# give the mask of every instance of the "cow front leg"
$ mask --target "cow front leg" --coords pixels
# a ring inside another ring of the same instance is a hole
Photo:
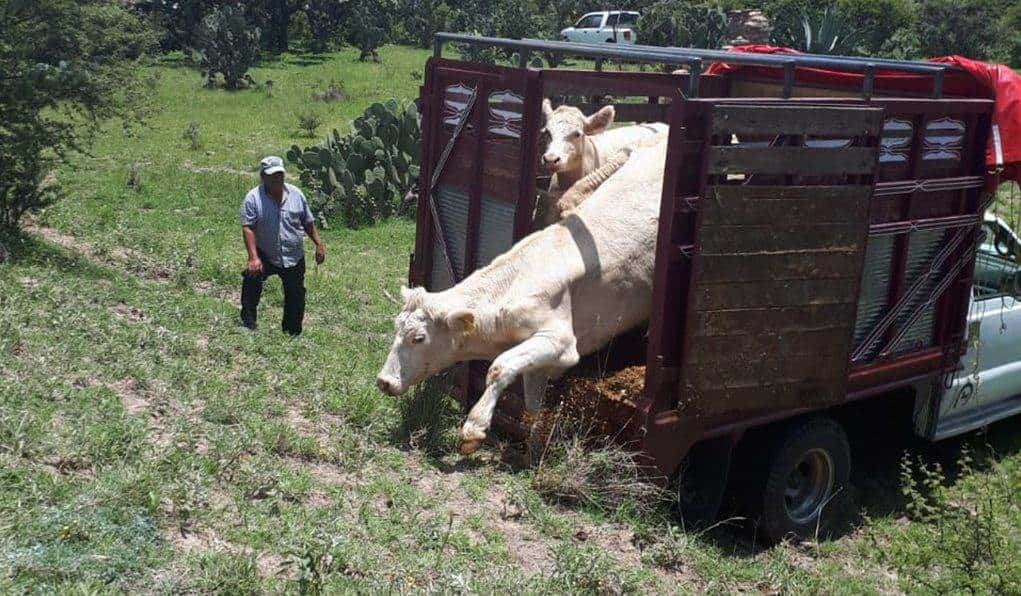
[[[512,382],[519,375],[551,368],[568,368],[577,363],[579,359],[574,336],[549,332],[539,332],[516,346],[499,355],[493,362],[489,369],[486,380],[487,386],[482,396],[470,411],[461,431],[460,453],[467,455],[478,449],[484,439],[491,424],[493,413],[499,396]]]

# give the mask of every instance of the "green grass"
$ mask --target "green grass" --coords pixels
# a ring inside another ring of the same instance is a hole
[[[866,521],[844,538],[820,545],[755,546],[752,533],[724,528],[700,534],[679,531],[666,513],[550,504],[533,487],[534,472],[510,466],[497,448],[465,460],[453,454],[453,434],[460,415],[440,387],[402,401],[381,397],[373,379],[387,349],[394,307],[387,299],[404,279],[414,232],[411,221],[394,221],[364,230],[327,229],[328,262],[308,277],[309,304],[305,335],[292,341],[277,330],[281,304],[279,282],[269,281],[256,335],[237,327],[237,295],[244,256],[237,228],[237,209],[260,157],[304,142],[294,113],[311,105],[310,95],[334,79],[343,81],[348,99],[316,108],[327,115],[326,128],[342,127],[374,100],[415,96],[427,51],[390,47],[381,52],[382,64],[358,63],[350,50],[320,58],[290,55],[253,71],[256,81],[274,80],[273,92],[204,90],[198,73],[169,60],[157,69],[152,102],[160,108],[144,127],[126,133],[120,126],[105,129],[90,156],[57,173],[66,198],[40,216],[40,225],[60,231],[5,240],[13,258],[0,267],[0,592],[105,591],[153,592],[348,591],[610,592],[781,591],[812,593],[926,590],[926,572],[941,578],[938,586],[963,586],[969,567],[939,566],[946,553],[970,554],[968,539],[940,541],[962,518],[916,515],[898,489],[896,454],[883,482],[860,489]],[[1021,456],[1010,426],[1000,426],[990,436],[971,439],[981,453],[987,441],[997,452],[964,469],[951,466],[954,457],[925,452],[927,460],[945,461],[949,480],[921,495],[971,507],[995,526],[993,563],[979,568],[982,578],[1017,567],[1020,522]],[[185,133],[192,121],[199,127],[199,149],[192,150]],[[126,185],[133,166],[141,185]]]

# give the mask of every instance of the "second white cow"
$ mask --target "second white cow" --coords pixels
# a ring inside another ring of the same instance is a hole
[[[548,137],[549,142],[542,159],[545,166],[552,174],[549,188],[539,201],[536,228],[545,227],[559,220],[563,214],[559,201],[563,194],[584,177],[597,170],[624,147],[646,139],[653,135],[664,134],[670,129],[667,125],[660,123],[641,124],[610,129],[615,117],[614,106],[606,106],[589,116],[585,116],[577,107],[562,105],[554,109],[549,99],[544,99],[542,108],[545,124],[543,131]]]
[[[400,395],[413,385],[457,363],[472,360],[492,360],[486,379],[486,391],[470,411],[461,431],[461,452],[467,454],[478,448],[488,431],[499,395],[519,376],[523,377],[527,410],[537,412],[548,381],[576,364],[580,357],[598,350],[616,336],[647,321],[650,308],[659,203],[665,160],[666,142],[634,149],[626,163],[564,219],[519,241],[511,249],[448,290],[432,293],[421,288],[401,289],[405,304],[395,321],[395,335],[387,358],[376,380],[380,391],[390,395]]]

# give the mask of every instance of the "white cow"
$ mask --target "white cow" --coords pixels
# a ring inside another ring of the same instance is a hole
[[[461,430],[461,453],[472,453],[486,436],[499,395],[518,375],[523,375],[527,411],[537,412],[548,380],[576,364],[581,356],[598,350],[616,336],[647,321],[650,306],[659,204],[665,162],[666,142],[634,149],[627,163],[563,220],[524,238],[506,252],[453,287],[433,294],[421,288],[401,288],[405,304],[395,321],[395,335],[389,354],[376,380],[381,392],[398,396],[417,383],[457,363],[470,360],[492,360],[486,379],[486,390],[470,412]]]
[[[654,135],[666,133],[670,127],[661,123],[645,124],[609,129],[615,117],[614,106],[605,106],[590,116],[585,116],[577,107],[562,105],[554,110],[549,99],[544,99],[542,106],[545,123],[544,132],[549,135],[549,144],[542,158],[544,165],[553,173],[549,188],[540,199],[538,209],[537,228],[545,227],[561,219],[563,213],[558,203],[563,194],[584,177],[600,168],[608,159],[626,146]]]

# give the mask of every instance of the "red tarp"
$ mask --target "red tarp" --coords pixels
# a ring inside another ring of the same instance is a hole
[[[1012,180],[1021,184],[1021,77],[1007,66],[979,62],[958,56],[931,59],[931,62],[958,66],[962,71],[947,71],[944,78],[943,95],[991,99],[995,101],[993,116],[993,130],[986,153],[987,170],[994,172],[999,164],[1003,167],[1000,181]],[[874,72],[874,94],[893,94],[897,92],[926,93],[932,90],[933,76],[913,74],[877,68]],[[796,78],[797,82],[858,89],[862,87],[863,75],[817,68],[797,67]],[[765,78],[783,78],[782,70],[775,68],[719,63],[714,63],[707,70],[707,74],[720,74],[739,70]],[[765,45],[748,45],[731,48],[732,52],[776,54],[798,54],[796,50]],[[990,173],[990,183],[996,176]]]

